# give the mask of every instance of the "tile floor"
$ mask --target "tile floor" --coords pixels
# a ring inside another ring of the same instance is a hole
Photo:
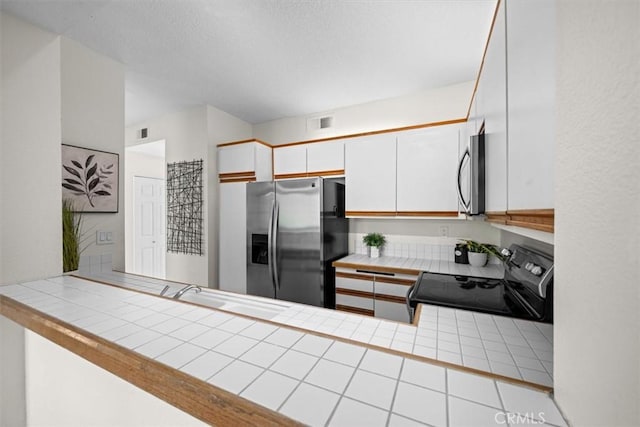
[[[67,276],[15,285],[0,286],[0,293],[126,347],[307,424],[348,426],[365,421],[367,425],[408,425],[425,426],[504,425],[507,418],[515,415],[531,424],[566,425],[553,400],[545,393],[371,349],[211,310]],[[380,321],[373,330],[386,329],[404,333],[411,327]],[[125,320],[112,313],[132,313],[143,310],[145,317]],[[494,324],[500,335],[506,336],[503,331],[515,328]],[[190,330],[188,334],[175,336],[178,330]],[[453,319],[456,313],[448,313],[441,318]],[[523,328],[516,323],[515,327],[519,332]],[[476,319],[476,325],[484,323]]]

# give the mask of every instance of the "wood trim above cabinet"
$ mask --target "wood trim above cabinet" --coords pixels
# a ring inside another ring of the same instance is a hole
[[[348,312],[361,315],[372,317],[374,317],[374,311],[365,309],[348,306],[343,305],[339,304],[336,304],[336,310],[341,311]]]
[[[255,171],[242,171],[244,172],[223,173],[219,174],[219,183],[248,182],[256,181]]]
[[[353,269],[353,270],[362,269],[372,272],[403,274],[417,276],[421,273],[421,271],[412,269],[384,266],[369,265],[350,263],[345,262],[338,260],[332,263],[332,267],[339,267]],[[337,276],[340,275],[345,275],[351,273],[336,272],[336,276],[341,277],[351,277],[349,276]],[[376,276],[375,280],[378,280],[380,278]],[[369,276],[372,278],[369,280],[373,280],[373,276]],[[396,280],[402,280],[401,278]],[[353,277],[356,278],[361,278],[359,277]]]
[[[235,141],[224,143],[218,144],[217,147],[223,147],[237,145],[246,143],[255,142],[270,148],[274,147],[270,144],[264,141],[257,139],[248,139],[246,140]]]

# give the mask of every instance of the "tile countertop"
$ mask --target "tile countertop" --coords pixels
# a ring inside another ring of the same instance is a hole
[[[365,255],[359,254],[350,254],[333,262],[334,267],[362,268],[374,271],[387,272],[416,275],[423,271],[437,273],[461,275],[490,278],[502,278],[504,275],[504,269],[502,264],[488,264],[483,267],[473,267],[467,264],[458,264],[454,262],[443,259],[425,259],[384,256],[377,258],[371,258]]]
[[[310,425],[424,425],[445,426],[468,425],[504,425],[510,413],[528,417],[531,424],[566,425],[553,400],[547,393],[450,368],[348,342],[338,336],[332,338],[266,321],[102,284],[76,277],[64,276],[27,283],[0,286],[0,313],[64,346],[70,342],[70,347],[86,346],[87,353],[105,351],[105,357],[96,356],[92,361],[99,365],[117,353],[122,357],[137,360],[125,372],[134,376],[128,380],[206,422],[219,423],[234,416],[235,407],[244,405],[244,415],[260,417],[249,421],[261,422],[289,423],[293,420]],[[171,393],[166,387],[175,387],[176,381],[161,381],[143,377],[158,372],[167,377],[187,378],[198,385],[198,393],[183,401],[185,393]],[[336,317],[334,323],[344,321],[341,313],[320,309]],[[394,322],[380,322],[378,327],[382,327]],[[212,408],[211,402],[221,402],[220,406]],[[193,402],[194,398],[204,403],[200,406]]]

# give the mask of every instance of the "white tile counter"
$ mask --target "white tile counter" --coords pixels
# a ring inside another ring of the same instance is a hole
[[[346,342],[338,336],[331,338],[269,322],[102,284],[69,276],[65,276],[22,284],[1,286],[3,315],[10,299],[159,363],[212,385],[211,394],[221,389],[308,425],[422,425],[445,426],[470,425],[503,425],[510,413],[530,417],[530,424],[566,425],[553,401],[546,393],[401,356]],[[412,335],[395,322],[379,322],[372,332],[399,338]],[[313,317],[321,311],[338,314],[324,309],[311,313],[294,304],[275,318],[287,312],[304,314],[309,322],[316,323]],[[326,317],[320,325],[344,326],[354,315],[338,318]],[[373,327],[360,316],[355,316],[360,322],[353,322],[353,330],[363,333]],[[148,288],[156,285],[138,277]]]

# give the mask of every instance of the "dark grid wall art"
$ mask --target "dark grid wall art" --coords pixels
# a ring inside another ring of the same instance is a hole
[[[167,164],[167,252],[199,255],[203,255],[203,194],[202,185],[203,159],[199,160],[179,162]]]

